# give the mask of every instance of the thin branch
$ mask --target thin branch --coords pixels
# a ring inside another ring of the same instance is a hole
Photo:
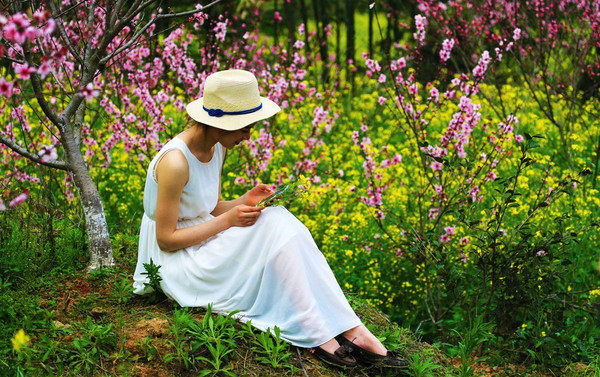
[[[150,6],[153,2],[158,1],[159,0],[149,0],[142,4],[142,0],[135,0],[135,2],[129,6],[129,9],[124,16],[125,23],[127,24],[137,15],[146,8]],[[119,9],[116,11],[120,11],[120,7]]]
[[[15,152],[24,157],[39,164],[60,170],[69,171],[68,164],[64,161],[59,160],[53,161],[43,161],[41,157],[27,150],[10,140],[6,138],[2,135],[0,135],[0,142],[8,147]]]
[[[84,64],[82,58],[73,45],[68,37],[63,23],[61,17],[63,13],[59,14],[55,4],[53,0],[48,0],[47,3],[48,3],[52,13],[52,17],[56,20],[56,24],[58,28],[59,33],[67,47],[76,60],[82,65]]]
[[[36,98],[42,110],[48,119],[55,125],[60,129],[61,125],[59,118],[55,112],[51,108],[49,104],[46,100],[43,94],[43,90],[39,75],[36,73],[32,73],[30,79],[34,92]]]
[[[105,57],[100,60],[100,65],[103,65],[113,58],[117,55],[131,47],[136,41],[151,25],[155,23],[160,19],[168,19],[187,16],[195,14],[218,3],[219,3],[223,0],[216,0],[211,3],[205,6],[193,10],[170,14],[160,14],[155,17],[149,21],[132,37],[130,41],[122,46],[116,50],[111,54]],[[152,0],[147,2],[140,6],[140,11],[151,3],[156,0]],[[133,17],[130,17],[129,23]]]

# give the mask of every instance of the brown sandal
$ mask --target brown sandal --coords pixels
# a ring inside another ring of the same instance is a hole
[[[384,367],[397,368],[404,368],[408,366],[408,362],[407,362],[399,356],[397,352],[393,351],[388,351],[386,355],[380,355],[360,347],[355,344],[351,341],[340,335],[336,339],[338,343],[350,349],[352,354],[357,360],[367,364]]]
[[[353,367],[357,365],[356,359],[350,354],[351,350],[346,346],[342,345],[332,354],[324,350],[320,347],[316,347],[311,350],[311,353],[324,362],[331,365],[339,367]]]

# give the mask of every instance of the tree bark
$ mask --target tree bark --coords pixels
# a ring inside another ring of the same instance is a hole
[[[348,0],[346,3],[345,13],[346,35],[346,57],[345,55],[346,63],[345,61],[347,79],[350,83],[352,89],[352,93],[355,94],[354,73],[351,67],[350,61],[352,61],[352,65],[356,64],[355,59],[355,25],[354,16],[356,4],[356,0]]]
[[[304,25],[305,30],[304,34],[305,50],[306,57],[310,59],[311,57],[311,51],[308,34],[308,14],[306,5],[305,0],[300,0],[300,9],[302,21]]]

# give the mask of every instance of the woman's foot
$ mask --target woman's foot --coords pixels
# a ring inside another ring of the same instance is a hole
[[[403,368],[409,364],[404,360],[394,351],[388,351],[378,339],[363,325],[354,328],[336,337],[340,345],[351,349],[351,353],[357,360],[367,364],[376,365],[384,367]]]
[[[364,325],[360,325],[349,330],[340,335],[341,336],[350,341],[355,345],[367,350],[376,354],[382,355],[386,355],[388,350],[382,344]]]
[[[350,349],[346,346],[340,346],[336,339],[332,339],[324,344],[320,346],[313,348],[311,351],[315,356],[324,362],[334,366],[343,367],[353,367],[357,364],[356,360],[350,353]]]
[[[337,339],[343,348],[345,346],[351,350],[351,353],[357,360],[366,364],[383,367],[398,368],[403,368],[408,366],[408,362],[403,359],[394,351],[386,351],[385,355],[377,354],[361,347],[346,339],[344,336],[340,335]]]

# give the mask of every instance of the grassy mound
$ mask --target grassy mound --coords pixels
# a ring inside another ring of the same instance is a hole
[[[37,328],[25,327],[29,341],[18,352],[14,351],[8,363],[9,374],[42,375],[157,376],[205,376],[210,375],[265,376],[392,376],[410,373],[362,366],[351,369],[339,369],[323,363],[312,355],[310,350],[291,346],[280,339],[278,329],[264,333],[230,317],[213,313],[209,310],[197,308],[181,308],[165,299],[152,302],[146,297],[138,297],[131,293],[130,273],[116,268],[71,274],[52,284],[38,299],[39,311],[45,313],[46,329],[39,320]],[[349,296],[350,302],[365,324],[390,348],[397,348],[403,357],[421,367],[432,368],[433,375],[446,375],[454,368],[448,359],[435,347],[418,341],[414,334],[391,323],[387,317],[355,297]]]

